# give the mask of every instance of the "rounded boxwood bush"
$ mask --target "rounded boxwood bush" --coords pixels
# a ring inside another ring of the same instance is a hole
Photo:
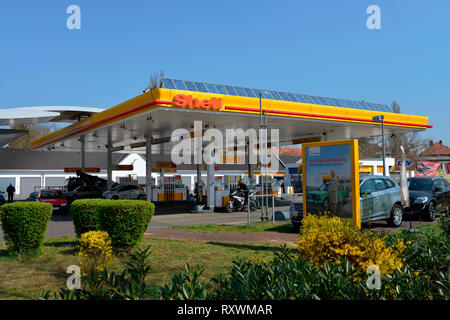
[[[144,233],[149,226],[152,217],[154,213],[154,204],[150,202],[141,200],[105,200],[100,202],[97,208],[97,213],[100,225],[102,230],[108,232],[112,242],[113,249],[115,253],[124,254],[128,253],[136,244],[142,240]]]
[[[79,199],[71,203],[70,209],[74,226],[75,232],[78,238],[84,233],[92,231],[100,230],[100,226],[97,215],[97,207],[101,202],[107,200],[101,199]]]
[[[47,228],[47,224],[52,215],[52,205],[48,203],[34,202],[18,202],[16,203],[6,204],[1,207],[0,218],[6,244],[10,253],[24,255],[33,254],[38,252],[43,242]]]

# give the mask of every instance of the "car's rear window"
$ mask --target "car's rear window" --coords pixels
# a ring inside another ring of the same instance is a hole
[[[63,197],[63,195],[61,191],[55,191],[52,190],[48,191],[41,191],[41,199],[62,199]]]
[[[408,179],[408,186],[409,190],[422,191],[431,191],[432,189],[432,180],[430,179]]]

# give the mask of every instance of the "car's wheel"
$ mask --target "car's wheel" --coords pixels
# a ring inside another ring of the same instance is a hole
[[[431,201],[425,213],[424,214],[424,218],[428,221],[434,221],[436,216],[436,206],[434,202],[432,201]]]
[[[140,200],[144,200],[144,195],[140,194],[141,195],[138,195],[137,199]]]
[[[120,198],[116,195],[115,194],[112,198],[112,200],[117,200]]]
[[[391,226],[395,227],[399,227],[402,223],[403,219],[403,210],[401,206],[397,204],[395,204],[392,209],[391,212],[390,219],[389,217],[388,222]]]
[[[225,207],[225,211],[228,213],[232,213],[233,211],[233,205],[231,201],[230,201],[226,203]]]

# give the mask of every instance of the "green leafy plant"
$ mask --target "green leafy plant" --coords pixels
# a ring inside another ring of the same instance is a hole
[[[100,224],[98,220],[97,213],[97,207],[101,202],[107,200],[101,199],[78,199],[71,203],[70,209],[72,216],[75,232],[78,238],[84,233],[92,231],[100,230]]]
[[[344,255],[316,263],[307,255],[297,255],[285,247],[270,260],[257,257],[235,259],[232,266],[228,271],[210,279],[202,277],[203,269],[199,266],[192,268],[186,264],[185,269],[174,275],[169,283],[159,288],[159,294],[145,281],[150,269],[148,258],[150,254],[149,249],[138,249],[129,257],[126,268],[120,273],[109,272],[105,269],[95,278],[85,279],[83,289],[73,291],[61,289],[58,295],[54,294],[53,298],[68,299],[144,299],[157,298],[173,300],[210,300],[214,299],[227,300],[322,300],[446,300],[450,299],[449,271],[450,259],[448,249],[450,240],[440,232],[414,233],[404,231],[397,234],[381,234],[371,233],[370,237],[377,237],[383,241],[383,248],[398,247],[398,243],[404,243],[397,256],[403,263],[382,276],[380,289],[370,289],[367,282],[369,275],[359,265],[355,264],[350,255]],[[42,293],[41,298],[46,299],[51,298],[51,293]],[[355,236],[354,241],[364,241]]]
[[[442,280],[434,280],[424,276],[418,277],[417,272],[407,267],[399,268],[391,274],[384,276],[381,282],[381,289],[369,289],[366,282],[368,278],[367,274],[356,267],[348,259],[342,259],[340,263],[326,263],[320,266],[314,265],[306,259],[291,254],[287,252],[277,253],[273,260],[266,262],[259,262],[246,259],[235,260],[229,273],[221,274],[209,281],[202,281],[197,277],[193,277],[188,270],[175,275],[172,279],[171,285],[167,285],[161,289],[161,298],[166,299],[207,299],[232,300],[394,300],[449,299],[448,282],[448,274],[441,272]],[[190,288],[198,288],[198,290],[187,290]]]
[[[40,300],[54,299],[69,300],[138,300],[149,299],[155,294],[155,290],[146,283],[146,278],[150,271],[149,258],[151,253],[150,246],[142,249],[138,248],[129,256],[125,267],[121,273],[111,272],[105,269],[98,273],[96,277],[88,276],[82,278],[82,288],[71,290],[62,287],[58,293],[44,292],[40,292]]]
[[[11,254],[30,255],[38,253],[42,245],[48,222],[52,215],[52,205],[48,203],[34,202],[16,202],[18,203],[6,204],[1,207],[0,218],[5,239],[8,249]]]
[[[169,300],[203,300],[208,298],[208,290],[211,286],[199,280],[204,270],[198,266],[192,271],[189,265],[190,264],[186,264],[183,272],[174,275],[170,283],[160,288],[161,298]]]
[[[450,291],[449,278],[450,254],[448,249],[450,246],[450,238],[438,232],[416,233],[411,233],[406,230],[398,234],[390,234],[386,236],[386,243],[395,243],[400,239],[406,244],[406,248],[402,254],[405,266],[402,270],[400,280],[395,284],[401,287],[407,285],[410,291],[417,290],[424,299],[426,298],[441,299],[446,297],[448,300]],[[416,293],[416,297],[419,293]]]
[[[448,210],[446,212],[441,214],[440,216],[439,225],[440,227],[447,236],[450,236],[450,209],[446,209]]]
[[[154,204],[150,202],[139,200],[106,200],[99,203],[97,210],[98,219],[102,230],[108,233],[112,241],[113,251],[117,254],[127,254],[142,240],[144,233],[147,229],[154,213]]]
[[[306,300],[331,299],[369,299],[360,281],[354,282],[353,278],[359,271],[348,262],[339,265],[325,264],[323,268],[319,268],[305,260],[283,251],[277,254],[273,260],[266,262],[249,259],[236,259],[229,273],[221,274],[207,282],[199,280],[199,274],[193,273],[188,269],[174,276],[170,285],[161,288],[161,298],[166,299],[186,299],[251,300],[297,299]]]

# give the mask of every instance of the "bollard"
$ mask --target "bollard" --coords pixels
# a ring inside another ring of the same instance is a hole
[[[275,222],[274,207],[275,209],[274,202],[275,197],[273,194],[272,196],[272,222]]]
[[[247,207],[248,211],[248,224],[249,226],[251,222],[250,213],[250,198],[249,196],[247,201],[248,201]]]

